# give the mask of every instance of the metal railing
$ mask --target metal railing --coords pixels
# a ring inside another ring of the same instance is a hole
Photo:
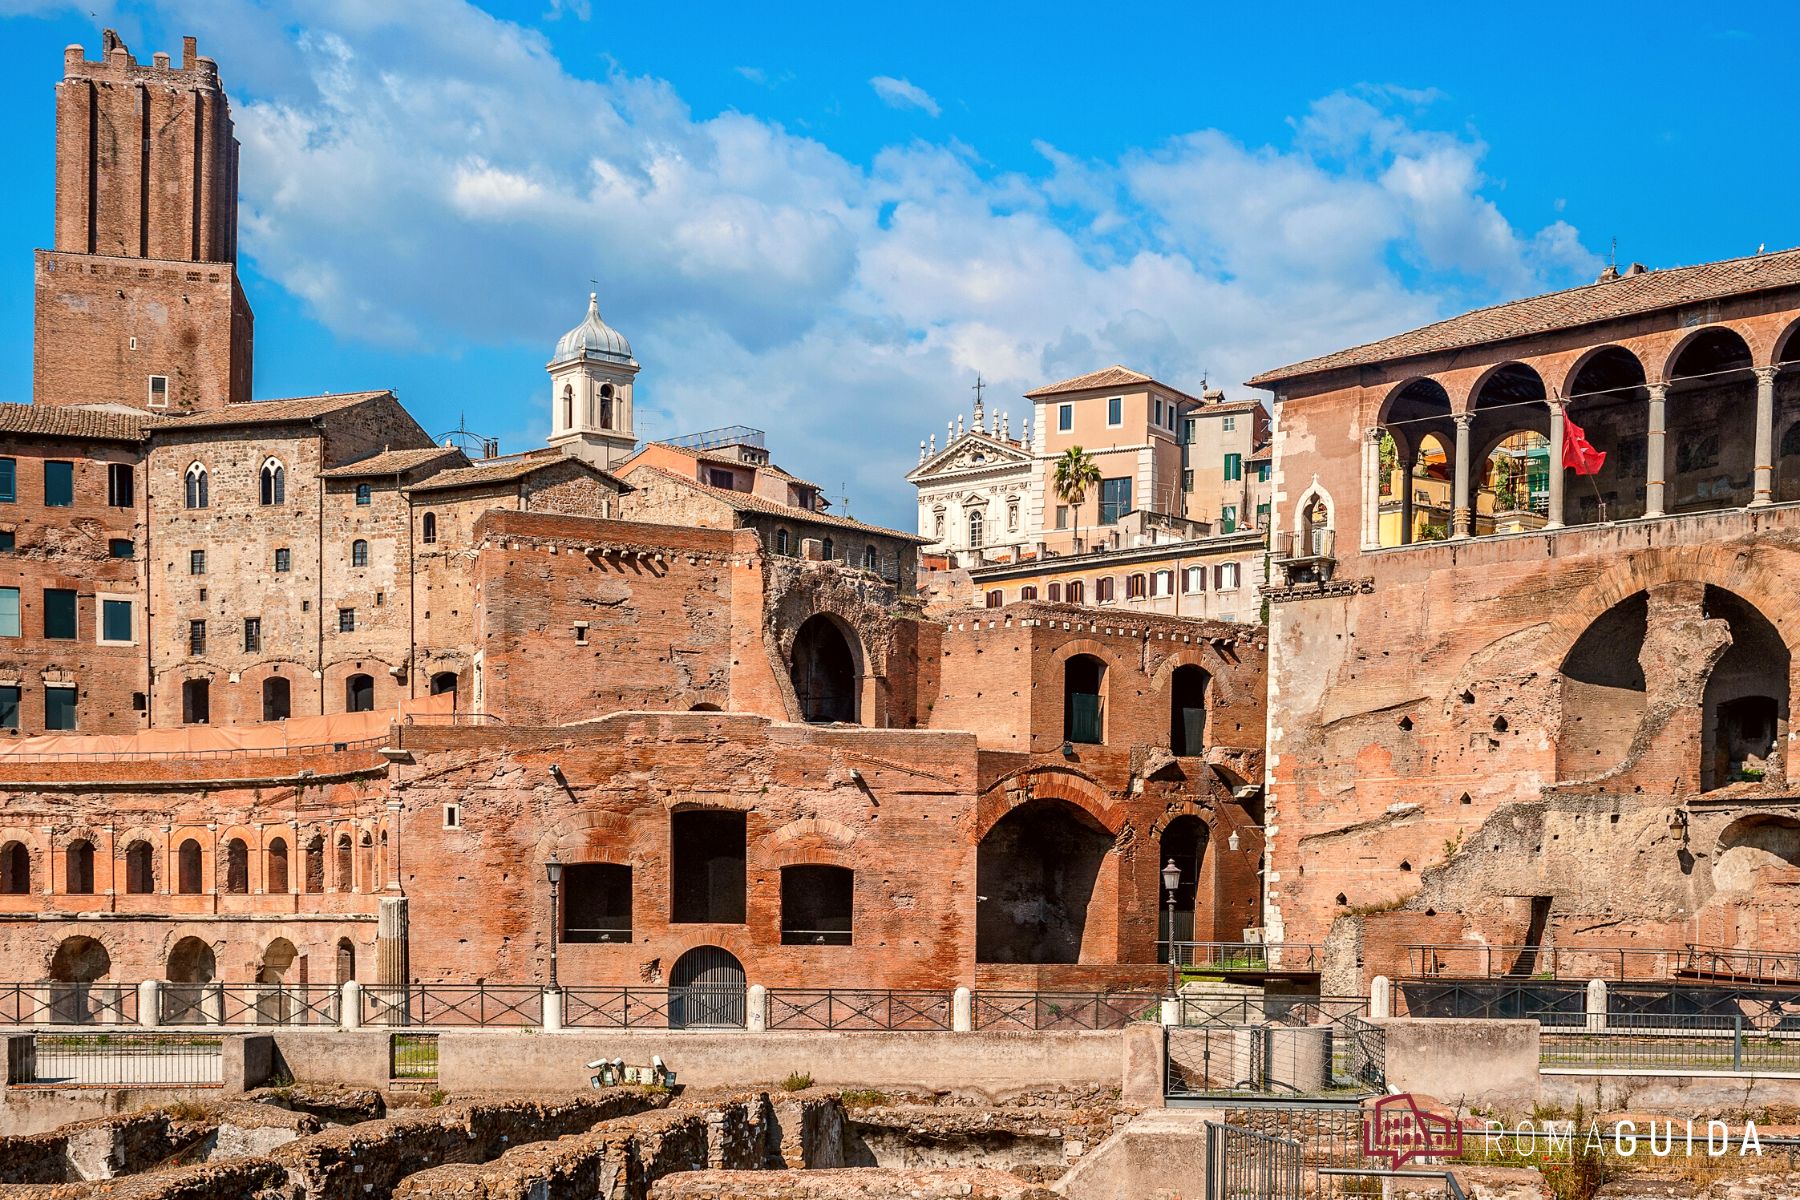
[[[669,1028],[670,988],[570,987],[563,989],[563,1021],[567,1028]]]
[[[1173,957],[1174,964],[1180,968],[1220,972],[1274,972],[1317,973],[1322,969],[1324,946],[1319,944],[1287,943],[1270,944],[1184,941],[1158,943],[1160,961],[1167,963]]]
[[[1158,1022],[1162,995],[1151,993],[1068,992],[1064,993],[1022,992],[976,992],[972,998],[972,1023],[976,1030],[1005,1029],[1047,1030],[1118,1029],[1139,1021]]]
[[[46,1034],[33,1037],[33,1052],[14,1064],[15,1083],[51,1086],[157,1086],[216,1085],[222,1083],[222,1043],[221,1038],[139,1033],[109,1033],[105,1034]]]
[[[340,1023],[338,987],[326,985],[244,984],[212,983],[202,984],[171,983],[159,988],[162,1025],[311,1025],[334,1026]]]
[[[1301,1145],[1297,1140],[1278,1137],[1239,1127],[1206,1121],[1205,1195],[1208,1200],[1303,1200]]]
[[[1800,951],[1745,950],[1690,944],[1677,948],[1608,946],[1428,944],[1406,946],[1409,978],[1485,978],[1628,981],[1675,980],[1684,975],[1703,975],[1733,982],[1800,983]]]
[[[410,985],[406,987],[372,985],[362,989],[363,1025],[510,1027],[542,1026],[544,990],[536,985],[506,985],[433,983]]]
[[[1580,1030],[1552,1024],[1540,1028],[1540,1066],[1554,1068],[1632,1069],[1735,1072],[1800,1071],[1800,1032],[1760,1027],[1740,1013],[1727,1020],[1716,1013],[1696,1016],[1662,1016],[1653,1022],[1644,1017],[1618,1028],[1606,1017],[1604,1029],[1598,1016]]]
[[[1800,951],[1787,952],[1750,951],[1688,944],[1685,948],[1681,967],[1684,972],[1737,982],[1800,983]]]
[[[483,727],[506,725],[505,721],[497,715],[487,713],[458,711],[447,713],[407,713],[399,723],[408,726]]]
[[[25,751],[0,754],[0,771],[9,762],[20,763],[216,760],[245,758],[288,757],[379,749],[386,743],[385,736],[351,741],[324,742],[274,747],[247,747],[158,751],[114,750],[110,751],[32,752]]]
[[[1547,1012],[1579,1021],[1586,1008],[1586,983],[1550,981],[1512,984],[1408,979],[1395,983],[1393,1015],[1425,1018],[1533,1019]]]
[[[1379,1091],[1385,1086],[1386,1029],[1368,1019],[1363,1004],[1349,999],[1337,1004],[1315,1000],[1293,1004],[1278,1012],[1207,1012],[1205,1020],[1168,1028],[1165,1033],[1165,1094],[1175,1099],[1248,1093],[1318,1097],[1358,1095]]]
[[[768,993],[767,1029],[867,1030],[951,1030],[953,1023],[953,995],[947,991],[843,990],[771,989]]]
[[[126,984],[41,982],[0,984],[0,1025],[138,1025],[138,996],[135,986]]]
[[[1322,1181],[1343,1178],[1347,1184],[1358,1185],[1365,1181],[1381,1179],[1440,1183],[1448,1200],[1466,1200],[1466,1195],[1452,1170],[1412,1170],[1364,1167],[1349,1168],[1337,1167],[1317,1167],[1316,1174]],[[1356,1194],[1374,1194],[1360,1189]]]

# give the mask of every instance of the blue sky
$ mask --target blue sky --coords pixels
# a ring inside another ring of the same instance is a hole
[[[990,406],[1021,416],[1026,388],[1119,361],[1196,391],[1203,374],[1235,394],[1253,372],[1482,304],[1591,279],[1616,236],[1621,260],[1663,267],[1799,244],[1787,15],[1775,6],[1135,6],[1126,17],[1087,5],[613,4],[559,0],[477,7],[455,1],[123,4],[0,0],[9,187],[0,192],[0,399],[30,397],[31,250],[50,238],[53,89],[67,42],[98,50],[100,25],[115,25],[141,59],[193,32],[222,69],[244,146],[241,255],[257,323],[259,397],[391,385],[433,434],[467,421],[515,450],[542,441],[549,417],[543,364],[556,337],[579,319],[595,278],[606,318],[630,337],[640,362],[639,434],[653,437],[741,421],[767,428],[779,462],[848,498],[855,516],[910,527],[917,443],[966,407],[976,370],[991,383]]]

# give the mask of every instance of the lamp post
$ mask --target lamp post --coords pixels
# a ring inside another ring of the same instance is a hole
[[[545,870],[550,889],[551,933],[549,957],[550,977],[550,990],[560,991],[558,981],[557,946],[560,932],[559,888],[563,867],[554,849],[545,864]]]
[[[1167,913],[1166,960],[1169,966],[1170,992],[1171,997],[1178,996],[1177,975],[1175,959],[1174,917],[1176,892],[1181,885],[1181,870],[1171,858],[1160,872],[1167,899]]]

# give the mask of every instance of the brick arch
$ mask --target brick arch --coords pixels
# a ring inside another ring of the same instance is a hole
[[[1045,766],[1027,768],[1017,774],[1005,777],[993,784],[978,798],[975,813],[974,839],[978,844],[1001,819],[1016,808],[1035,800],[1062,800],[1080,809],[1116,837],[1126,825],[1126,816],[1106,790],[1090,777],[1065,767]]]
[[[1057,645],[1050,655],[1049,661],[1059,666],[1070,658],[1084,654],[1100,659],[1106,666],[1108,671],[1127,669],[1114,660],[1114,649],[1097,640],[1089,638],[1073,638]]]
[[[805,818],[788,822],[768,836],[768,842],[775,846],[783,846],[789,843],[807,842],[837,847],[849,847],[859,840],[859,834],[842,823],[822,818]]]
[[[1610,351],[1621,351],[1637,361],[1647,380],[1649,379],[1649,366],[1644,355],[1637,346],[1628,341],[1615,341],[1589,347],[1584,350],[1569,363],[1566,370],[1561,372],[1555,384],[1554,395],[1566,398],[1574,395],[1574,384],[1581,372],[1600,354]],[[1547,382],[1551,381],[1551,376],[1545,376]]]
[[[835,845],[808,839],[773,852],[772,865],[778,870],[785,867],[811,865],[838,867],[856,871],[866,867],[866,861],[856,847]]]
[[[1725,321],[1705,324],[1681,331],[1681,335],[1669,344],[1661,356],[1657,372],[1652,378],[1651,382],[1670,381],[1672,369],[1684,351],[1698,338],[1711,332],[1722,331],[1728,332],[1741,340],[1750,351],[1752,363],[1759,361],[1756,351],[1758,343],[1753,330],[1748,330],[1733,322]]]
[[[1159,838],[1176,819],[1189,816],[1196,817],[1206,825],[1210,836],[1216,828],[1223,828],[1219,819],[1220,815],[1215,805],[1200,803],[1186,798],[1169,804],[1151,825],[1145,829],[1144,836],[1151,839]]]
[[[1770,343],[1769,352],[1766,357],[1759,357],[1759,365],[1773,365],[1784,362],[1792,364],[1800,364],[1800,319],[1796,319],[1778,334]]]

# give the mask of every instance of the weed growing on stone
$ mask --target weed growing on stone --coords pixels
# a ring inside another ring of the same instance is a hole
[[[795,1092],[810,1088],[813,1084],[813,1077],[806,1073],[795,1072],[790,1074],[781,1084],[782,1091]]]

